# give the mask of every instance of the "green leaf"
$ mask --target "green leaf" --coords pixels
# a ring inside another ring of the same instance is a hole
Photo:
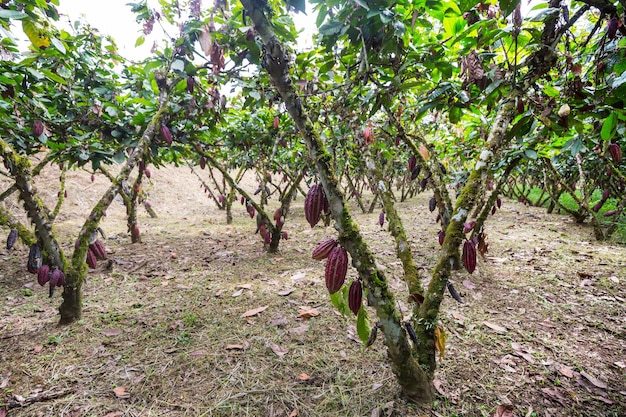
[[[49,70],[45,69],[42,68],[41,71],[45,76],[47,78],[50,80],[63,85],[67,84],[66,80]]]
[[[136,47],[140,46],[145,42],[145,38],[144,36],[140,36],[136,39],[135,46]]]
[[[0,18],[9,19],[15,19],[17,20],[22,19],[28,16],[27,14],[19,11],[15,10],[0,9]]]
[[[332,21],[323,25],[319,28],[319,32],[323,35],[326,36],[330,36],[338,34],[341,32],[344,26],[341,22],[336,21]]]
[[[304,0],[287,0],[287,4],[292,7],[296,10],[305,14],[306,14],[306,1]]]
[[[601,138],[605,141],[610,140],[614,135],[616,130],[617,122],[617,114],[613,111],[604,121],[602,126],[601,133]]]
[[[60,52],[65,55],[66,53],[66,49],[64,43],[54,37],[52,37],[51,40],[52,45]]]
[[[506,17],[510,15],[515,9],[520,2],[522,0],[500,0],[499,3],[500,8],[504,17]]]
[[[358,312],[357,317],[357,332],[359,336],[363,343],[366,343],[369,337],[371,330],[369,319],[367,312],[362,305]]]

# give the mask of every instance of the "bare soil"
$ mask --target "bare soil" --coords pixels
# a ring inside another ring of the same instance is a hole
[[[515,416],[626,416],[626,247],[594,241],[592,229],[563,217],[507,200],[486,227],[489,252],[472,275],[460,271],[453,281],[465,301],[462,305],[446,295],[440,320],[449,339],[435,380],[439,395],[433,407],[423,408],[405,402],[399,394],[381,339],[367,349],[357,340],[354,317],[341,317],[332,306],[323,283],[324,263],[311,260],[310,253],[318,242],[335,234],[331,226],[310,228],[304,220],[301,196],[286,221],[289,240],[282,241],[279,254],[267,254],[243,206],[234,206],[235,223],[226,226],[225,215],[200,189],[200,181],[186,168],[167,167],[154,171],[146,190],[159,218],[153,219],[141,210],[140,217],[143,244],[129,244],[122,202],[115,201],[102,225],[108,237],[104,242],[110,257],[89,274],[84,290],[84,318],[72,326],[58,326],[59,293],[51,299],[25,267],[28,249],[22,244],[12,251],[0,249],[0,404],[8,404],[8,416],[495,416],[509,403]],[[109,184],[99,174],[92,184],[89,173],[78,171],[68,173],[68,198],[55,225],[57,233],[68,251],[87,213]],[[437,225],[429,210],[427,192],[398,205],[425,283],[438,254]],[[396,292],[400,311],[408,313],[407,292],[388,232],[377,224],[379,213],[365,214],[351,210]],[[52,205],[58,189],[58,168],[52,167],[38,179],[38,188]],[[19,202],[13,200],[0,203],[19,212]],[[265,307],[258,314],[242,318],[248,310]],[[249,179],[245,186],[253,192],[257,184]],[[207,182],[207,171],[199,171]]]

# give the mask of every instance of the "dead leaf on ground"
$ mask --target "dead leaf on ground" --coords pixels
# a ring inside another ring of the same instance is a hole
[[[295,289],[291,288],[290,289],[286,289],[282,290],[277,293],[280,296],[287,296],[291,294]]]
[[[219,289],[215,294],[214,296],[217,297],[221,297],[223,293],[223,289]]]
[[[126,391],[127,386],[120,386],[115,388],[114,387],[113,391],[116,397],[122,399],[130,398],[130,394]]]
[[[464,279],[462,283],[464,287],[470,290],[476,289],[475,284],[474,284],[469,280],[466,279],[465,281]]]
[[[268,308],[268,306],[264,306],[249,310],[243,313],[240,317],[243,318],[251,317],[256,315],[262,312]]]
[[[626,363],[623,361],[616,361],[618,362],[614,362],[614,365],[620,368],[621,369],[622,369],[626,368]]]
[[[5,408],[7,407],[4,407],[0,408],[0,417],[6,417],[8,412],[9,411]]]
[[[544,395],[545,396],[549,399],[554,401],[561,405],[563,407],[567,407],[567,402],[566,398],[562,395],[558,388],[542,388],[541,390]]]
[[[78,417],[82,415],[83,411],[84,411],[82,407],[76,406],[71,410],[69,414],[66,415],[69,417]]]
[[[234,298],[238,297],[242,295],[244,291],[244,289],[239,289],[235,291],[231,296]]]
[[[493,323],[486,321],[484,321],[483,324],[496,332],[500,334],[505,334],[507,331],[507,329],[503,327]]]
[[[289,415],[289,417],[295,417],[297,416],[299,411],[298,410],[297,408],[293,410]]]
[[[36,353],[38,353],[42,351],[43,347],[43,345],[36,345],[33,350]]]
[[[281,327],[288,324],[289,323],[288,319],[281,315],[277,315],[279,316],[275,316],[270,322],[270,324],[274,326]]]
[[[509,404],[500,404],[496,409],[493,417],[513,417],[513,405]]]
[[[559,367],[558,371],[561,375],[569,378],[573,378],[574,377],[574,373],[571,367],[565,366],[563,365]]]
[[[307,325],[302,325],[297,327],[289,329],[288,330],[289,332],[298,335],[302,335],[307,332],[308,332],[309,328],[309,326]]]
[[[315,317],[319,315],[319,310],[313,307],[304,306],[299,308],[298,309],[298,318],[308,319],[312,317]]]
[[[200,350],[196,350],[189,353],[190,356],[194,356],[195,357],[200,356],[204,356],[208,354],[208,352],[207,351],[203,349],[198,349]]]
[[[296,379],[300,381],[306,381],[310,379],[311,378],[310,375],[309,375],[305,373],[301,373],[296,376]]]
[[[447,398],[448,395],[447,394],[441,387],[442,382],[440,380],[436,379],[434,379],[433,382],[433,384],[437,392],[444,397]]]
[[[590,382],[596,387],[602,389],[607,389],[607,384],[602,381],[583,371],[579,373],[582,376]]]
[[[104,417],[121,417],[123,414],[123,412],[119,411],[113,411],[115,412],[111,412],[103,416]]]
[[[269,345],[273,352],[279,357],[281,357],[287,354],[289,350],[279,345],[272,342],[269,342]]]
[[[244,345],[242,344],[229,344],[224,348],[227,350],[242,350],[244,349]]]
[[[250,289],[252,288],[252,284],[240,284],[242,285],[237,285],[237,288],[246,289]]]
[[[117,328],[108,328],[102,330],[102,334],[110,337],[119,335],[123,333],[121,329]]]
[[[460,322],[464,322],[468,320],[468,318],[457,312],[452,312],[451,314],[453,318]]]

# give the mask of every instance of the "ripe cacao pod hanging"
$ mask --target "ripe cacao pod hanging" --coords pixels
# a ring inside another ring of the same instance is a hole
[[[42,257],[41,248],[38,244],[34,244],[30,246],[27,264],[27,268],[28,272],[33,273],[33,274],[38,272],[42,265]]]
[[[6,249],[9,250],[13,248],[17,240],[18,236],[18,230],[16,229],[11,229],[8,235],[6,245]]]
[[[379,220],[378,222],[381,227],[384,225],[385,217],[384,211],[383,213],[382,211],[379,215]]]
[[[441,245],[443,245],[445,238],[445,231],[441,230],[438,234],[438,243]]]
[[[351,311],[356,315],[361,307],[362,303],[362,286],[360,280],[355,279],[352,283],[349,289],[348,298],[348,305]]]
[[[622,158],[622,151],[618,144],[613,143],[609,145],[609,152],[615,164],[619,164],[621,162]]]
[[[50,269],[48,265],[42,265],[38,272],[37,271],[38,282],[40,286],[44,286],[50,279],[49,275]]]
[[[465,268],[470,274],[473,273],[476,267],[477,259],[477,255],[474,243],[467,239],[464,243],[462,253],[462,260]]]
[[[97,258],[94,252],[91,248],[88,248],[87,252],[86,261],[87,264],[90,269],[95,269],[97,266]]]
[[[37,138],[42,135],[44,130],[44,126],[42,122],[39,120],[35,120],[33,123],[33,135]]]
[[[437,202],[435,197],[433,195],[429,201],[429,211],[432,212],[436,209],[437,205]]]
[[[314,250],[313,249],[312,258],[316,260],[322,260],[327,258],[331,250],[338,246],[338,241],[335,239],[329,239],[319,244]]]
[[[322,212],[324,208],[324,201],[325,197],[323,187],[319,184],[313,184],[307,193],[304,204],[305,208],[305,217],[308,223],[313,227],[318,223],[321,218]]]
[[[334,294],[335,292],[339,291],[345,281],[347,271],[348,261],[347,251],[341,247],[335,247],[329,253],[325,269],[325,280],[326,286],[330,294]]]
[[[408,161],[408,171],[412,173],[413,171],[416,167],[417,160],[415,156],[416,155],[411,155]]]
[[[160,132],[161,136],[163,139],[167,144],[167,145],[171,145],[173,141],[173,138],[171,133],[169,129],[165,124],[161,124],[160,127]]]

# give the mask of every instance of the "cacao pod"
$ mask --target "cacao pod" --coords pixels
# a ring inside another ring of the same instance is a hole
[[[313,184],[307,193],[304,204],[305,208],[305,218],[312,228],[318,223],[321,218],[322,212],[324,208],[324,201],[325,197],[324,193],[323,188],[320,184]]]
[[[281,231],[281,238],[285,240],[288,240],[288,233],[285,231]]]
[[[38,282],[40,286],[44,286],[50,279],[49,273],[50,269],[48,265],[42,265],[38,272],[37,271],[37,276]]]
[[[278,129],[279,127],[280,119],[276,116],[275,115],[273,122],[273,127],[274,129]]]
[[[220,194],[218,197],[218,201],[220,204],[224,204],[225,199],[224,195]]]
[[[149,168],[146,168],[144,171],[145,176],[149,179],[151,178],[151,172]]]
[[[475,271],[477,260],[477,255],[474,243],[468,240],[466,240],[463,246],[462,255],[462,261],[466,270],[471,274]]]
[[[86,262],[89,268],[94,270],[97,266],[97,258],[95,254],[91,248],[88,248],[87,253]]]
[[[493,206],[491,211],[491,215],[495,215],[496,211],[496,206]]]
[[[7,238],[6,247],[7,251],[13,248],[17,240],[18,236],[18,230],[16,229],[11,229]]]
[[[246,202],[246,200],[244,196],[241,196],[240,201],[241,205],[244,205]]]
[[[144,161],[142,160],[143,161],[139,161],[139,169],[141,172],[145,171],[146,167],[146,165]]]
[[[381,227],[384,225],[385,217],[384,211],[383,213],[382,211],[379,215],[379,220],[378,222]]]
[[[436,223],[439,223],[441,220],[441,215],[438,213],[436,217]]]
[[[341,247],[335,247],[329,253],[325,269],[325,279],[326,287],[331,295],[340,290],[345,280],[347,271],[348,259],[347,251]]]
[[[362,303],[362,286],[360,280],[355,279],[352,283],[349,289],[348,298],[348,305],[351,311],[356,315],[361,307]]]
[[[593,212],[597,213],[602,207],[604,203],[604,200],[601,200],[595,204],[592,209]]]
[[[521,98],[517,98],[516,101],[516,109],[519,114],[525,113],[524,112],[525,108],[524,107],[524,103],[522,99]]]
[[[314,249],[312,254],[312,258],[316,260],[322,260],[327,258],[331,250],[338,246],[338,242],[336,239],[329,239],[322,242]]]
[[[171,145],[173,138],[171,133],[169,129],[165,124],[161,124],[160,128],[160,132],[161,136],[163,139],[167,144],[167,145]]]
[[[419,176],[421,169],[421,167],[420,166],[416,166],[411,172],[410,180],[414,180]]]
[[[496,205],[498,209],[500,209],[502,204],[502,201],[500,197],[499,196],[496,200]]]
[[[35,120],[33,123],[33,133],[36,138],[37,138],[43,134],[44,128],[43,123],[39,120]]]
[[[441,230],[438,234],[438,241],[440,245],[443,245],[445,238],[445,231]]]
[[[426,189],[428,182],[428,178],[424,178],[420,181],[420,185],[421,189],[420,191],[424,191]]]
[[[611,190],[608,189],[604,190],[602,196],[602,200],[607,200],[610,196],[610,191]]]
[[[615,38],[617,32],[618,26],[619,21],[617,17],[613,16],[608,22],[607,25],[607,38],[611,40]]]
[[[429,211],[432,212],[436,209],[437,205],[437,202],[435,197],[433,195],[429,201]]]
[[[195,84],[195,80],[193,76],[188,76],[186,80],[186,89],[189,94],[192,94],[194,90]]]
[[[30,246],[27,264],[27,268],[28,272],[33,273],[33,274],[38,272],[42,265],[42,255],[40,246],[38,244],[34,244]]]
[[[456,290],[452,283],[448,282],[447,285],[448,290],[450,294],[457,302],[462,303],[463,303],[463,300]]]
[[[268,231],[267,230],[264,236],[264,243],[266,244],[270,244],[271,240],[271,233]]]
[[[200,161],[199,161],[201,169],[205,169],[207,161],[206,158],[207,157],[201,156]]]
[[[256,212],[254,207],[251,203],[247,202],[246,205],[246,210],[248,213],[250,217],[250,218],[254,218]]]
[[[610,210],[603,213],[603,216],[608,217],[615,215],[617,212],[617,210]]]
[[[619,164],[621,162],[622,158],[622,151],[618,144],[613,143],[609,145],[609,151],[612,158],[615,164]]]
[[[411,155],[408,161],[408,171],[412,173],[415,168],[416,168],[417,160],[415,156],[416,155]]]
[[[93,173],[91,176],[91,182],[94,182],[95,180],[95,176]]]

